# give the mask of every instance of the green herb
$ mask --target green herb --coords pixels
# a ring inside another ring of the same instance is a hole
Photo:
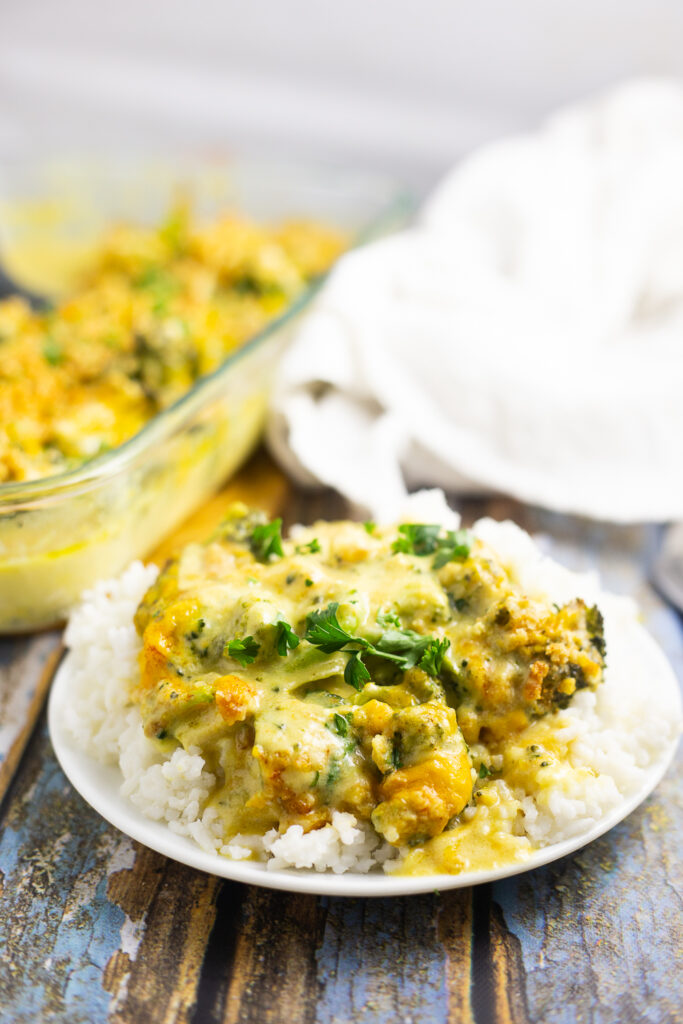
[[[307,618],[304,639],[327,654],[343,651],[351,653],[352,658],[345,670],[345,680],[359,690],[370,677],[362,660],[364,652],[396,663],[403,671],[418,665],[430,674],[438,674],[445,653],[449,646],[449,640],[440,641],[428,635],[419,634],[411,630],[392,628],[385,630],[375,645],[365,638],[352,635],[342,627],[337,618],[338,602],[332,602],[326,609],[310,613]]]
[[[254,662],[260,649],[260,645],[255,640],[253,636],[249,636],[242,638],[235,638],[228,643],[225,649],[229,657],[236,661],[244,667]]]
[[[437,524],[404,524],[398,527],[399,537],[392,545],[392,550],[396,553],[402,552],[422,557],[435,554],[433,569],[439,569],[452,560],[463,560],[469,555],[471,547],[470,536],[467,530],[446,531],[445,536],[441,537],[441,527]]]
[[[312,788],[316,786],[317,786],[320,774],[321,773],[317,770],[316,770],[311,786]]]
[[[313,586],[313,582],[315,582],[310,578],[306,578],[305,581],[305,587],[309,587]]]
[[[348,734],[349,728],[349,723],[345,717],[338,713],[334,713],[333,717],[333,721],[336,732],[341,736],[345,738]]]
[[[438,539],[441,528],[438,524],[404,524],[398,527],[399,537],[392,545],[392,550],[396,553],[405,553],[423,556],[433,553],[437,549]]]
[[[300,640],[289,624],[283,620],[276,621],[276,646],[278,653],[281,657],[285,657],[290,649],[292,650],[299,646]]]
[[[256,525],[251,535],[250,542],[251,549],[256,558],[267,563],[273,557],[283,557],[284,553],[281,533],[282,519],[278,518],[269,523]]]
[[[439,569],[451,561],[461,561],[465,559],[469,556],[471,548],[471,542],[469,532],[463,529],[455,531],[447,531],[446,537],[439,540],[437,552],[433,564],[433,569]]]
[[[440,641],[428,635],[423,635],[410,630],[389,629],[383,633],[372,652],[394,660],[400,660],[402,668],[407,669],[418,666],[431,675],[437,675],[440,670],[444,655],[450,645],[450,641],[446,639]]]
[[[297,553],[302,554],[308,553],[313,554],[321,551],[321,546],[317,538],[313,538],[311,541],[303,545],[297,545],[295,549]]]
[[[440,641],[435,639],[426,649],[419,662],[419,667],[423,669],[427,674],[434,677],[438,676],[441,669],[444,656],[450,646],[450,642],[447,638]]]
[[[320,648],[324,653],[329,654],[339,651],[349,642],[359,643],[361,647],[365,648],[369,647],[369,642],[355,637],[342,628],[337,618],[338,602],[332,602],[326,609],[310,612],[307,618],[304,639],[311,644]]]
[[[42,343],[42,353],[43,357],[50,365],[55,366],[59,365],[62,361],[63,357],[63,352],[59,343],[49,334]]]
[[[479,765],[478,776],[481,779],[485,779],[492,774],[491,770],[483,763]]]
[[[358,691],[362,690],[365,683],[371,679],[370,674],[363,662],[360,651],[353,651],[345,667],[344,674],[344,678],[346,682]]]
[[[373,534],[376,528],[376,522],[368,520],[363,523],[364,528],[369,535]]]

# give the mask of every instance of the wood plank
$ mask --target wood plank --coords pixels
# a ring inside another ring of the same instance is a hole
[[[473,949],[473,890],[469,888],[441,894],[437,902],[437,932],[445,953],[445,978],[448,1008],[447,1021],[451,1024],[470,1024],[475,1021],[472,1003]]]
[[[300,894],[278,893],[250,888],[244,901],[232,972],[227,981],[225,1003],[220,1019],[226,1024],[243,1024],[255,1021],[270,1024],[294,1021],[309,1024],[314,1020],[318,992],[316,980],[316,950],[325,921],[325,912],[317,898]]]
[[[49,631],[34,636],[6,637],[0,638],[0,804],[6,794],[29,738],[34,728],[44,702],[54,668],[61,653],[59,631]]]
[[[319,995],[315,1024],[392,1024],[397,1021],[413,1021],[417,1024],[444,1024],[448,1013],[448,991],[446,982],[445,953],[441,944],[437,911],[439,897],[431,895],[377,900],[327,899],[327,918],[321,944],[317,955]]]

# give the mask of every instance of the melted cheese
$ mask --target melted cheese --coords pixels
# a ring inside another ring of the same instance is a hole
[[[519,791],[561,785],[567,766],[567,745],[544,716],[567,704],[577,686],[596,686],[602,675],[602,641],[596,630],[599,617],[577,600],[561,608],[526,598],[513,576],[480,541],[438,569],[432,556],[396,551],[396,526],[368,533],[359,523],[318,523],[284,545],[284,556],[261,561],[252,554],[250,539],[257,520],[237,506],[221,537],[205,545],[191,545],[169,565],[143,600],[135,620],[143,639],[140,679],[132,696],[141,711],[147,734],[167,745],[199,746],[217,780],[210,804],[218,810],[226,836],[300,824],[307,831],[327,822],[334,810],[349,811],[371,824],[389,842],[408,851],[402,869],[410,873],[451,872],[496,866],[526,857],[532,845],[521,833]],[[370,678],[356,690],[344,677],[356,641],[347,641],[347,649],[325,650],[306,639],[308,616],[333,605],[342,630],[380,648],[391,631],[413,642],[425,636],[448,645],[438,672],[428,663],[411,667],[365,652]],[[287,625],[295,647],[285,645],[282,623]]]

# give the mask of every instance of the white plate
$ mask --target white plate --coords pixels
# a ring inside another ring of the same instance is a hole
[[[675,753],[677,739],[663,747],[659,757],[646,774],[639,789],[591,829],[580,836],[543,848],[524,861],[493,870],[459,874],[412,877],[353,873],[337,874],[295,869],[273,871],[266,868],[265,864],[251,861],[234,861],[220,855],[206,853],[190,839],[171,832],[166,825],[149,819],[120,794],[121,774],[117,766],[103,765],[78,749],[73,738],[64,725],[62,711],[68,699],[68,664],[63,661],[55,677],[50,695],[48,715],[50,735],[57,758],[64,772],[80,795],[106,820],[133,839],[158,852],[179,862],[211,874],[250,884],[282,890],[334,896],[363,896],[384,897],[458,888],[497,880],[547,864],[579,849],[606,832],[632,812],[652,791],[663,776]],[[672,705],[674,709],[680,702],[678,686],[674,673],[669,669]]]

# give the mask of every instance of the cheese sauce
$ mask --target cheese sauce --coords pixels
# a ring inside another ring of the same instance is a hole
[[[520,793],[528,775],[560,786],[566,749],[547,724],[547,714],[568,704],[578,688],[594,688],[602,678],[604,650],[601,613],[577,600],[560,607],[528,598],[510,570],[482,542],[463,531],[445,531],[435,524],[406,524],[381,529],[352,522],[318,523],[286,542],[280,538],[279,525],[236,505],[217,536],[203,545],[191,545],[169,563],[141,603],[135,622],[143,640],[139,681],[131,697],[141,711],[146,733],[166,748],[198,746],[217,782],[209,803],[219,811],[226,838],[299,824],[307,831],[328,823],[334,810],[350,811],[405,853],[401,869],[411,874],[464,871],[523,859],[532,844],[520,834]]]

